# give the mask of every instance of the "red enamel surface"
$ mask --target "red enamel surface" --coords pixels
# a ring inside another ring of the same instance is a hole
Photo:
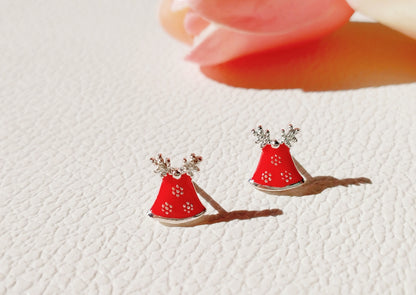
[[[205,211],[205,207],[201,203],[197,195],[190,176],[186,174],[182,175],[178,180],[169,174],[162,179],[162,183],[157,197],[150,211],[155,215],[165,218],[171,218],[180,219],[192,217]]]
[[[282,188],[299,182],[304,180],[296,168],[290,153],[290,150],[288,146],[284,144],[280,144],[276,149],[270,145],[267,145],[263,148],[260,160],[252,179],[255,183],[271,187]]]

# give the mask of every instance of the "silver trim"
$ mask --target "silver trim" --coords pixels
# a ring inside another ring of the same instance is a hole
[[[282,187],[274,187],[263,185],[256,183],[255,183],[253,179],[250,179],[249,182],[251,184],[256,188],[263,191],[284,191],[292,189],[300,186],[304,184],[305,182],[303,178],[302,179],[302,180],[298,182],[281,188]]]
[[[150,209],[147,215],[152,218],[157,219],[161,222],[172,224],[179,224],[184,223],[195,220],[196,219],[200,217],[206,213],[206,208],[205,210],[201,212],[194,216],[186,218],[170,218],[164,217],[157,215],[153,214]]]

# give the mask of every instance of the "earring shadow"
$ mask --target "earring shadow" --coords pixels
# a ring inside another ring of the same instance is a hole
[[[326,189],[341,186],[348,187],[346,186],[353,185],[370,184],[372,183],[370,179],[364,177],[354,178],[338,179],[334,177],[330,176],[318,176],[314,177],[308,173],[304,167],[295,159],[293,158],[294,162],[300,173],[304,176],[306,180],[304,184],[291,190],[275,192],[267,191],[266,193],[274,195],[278,195],[293,196],[300,197],[310,195],[315,195],[320,193]]]
[[[228,212],[217,203],[213,198],[194,182],[194,186],[197,193],[209,203],[214,209],[218,211],[218,214],[205,215],[195,220],[188,222],[180,224],[172,224],[162,223],[167,226],[174,227],[193,227],[195,226],[213,224],[223,222],[228,222],[234,220],[246,220],[254,218],[265,217],[277,216],[283,214],[282,210],[278,209],[269,209],[257,211],[250,211],[244,210],[232,211]]]
[[[350,22],[330,35],[320,40],[306,43],[295,47],[280,48],[243,57],[218,65],[200,67],[201,71],[205,76],[221,83],[236,87],[260,89],[301,89],[305,91],[321,91],[342,90],[398,84],[411,83],[416,81],[416,41],[384,26],[376,23],[370,23]]]
[[[227,222],[235,220],[246,220],[254,218],[275,216],[282,215],[283,211],[279,209],[269,209],[257,211],[240,210],[228,212],[206,192],[194,182],[193,182],[196,192],[210,204],[219,214],[215,214],[205,215],[195,220],[179,224],[171,224],[160,221],[163,225],[170,227],[191,227],[218,223],[223,222]],[[292,196],[299,197],[318,194],[326,189],[341,186],[346,187],[350,185],[372,184],[371,179],[363,177],[340,179],[330,176],[318,176],[314,177],[306,171],[306,170],[294,157],[293,159],[294,163],[299,171],[304,177],[306,181],[302,186],[285,191],[274,192],[268,191],[264,191],[265,193],[273,195]]]

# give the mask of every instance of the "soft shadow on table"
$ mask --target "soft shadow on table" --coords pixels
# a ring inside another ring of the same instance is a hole
[[[162,224],[172,227],[191,227],[222,222],[228,222],[234,220],[244,220],[261,217],[266,217],[282,215],[284,213],[279,209],[269,209],[258,211],[246,211],[248,210],[232,211],[228,212],[217,203],[213,198],[194,182],[193,183],[197,193],[209,203],[219,214],[205,215],[193,221],[180,224],[168,224],[161,221]],[[275,195],[294,196],[299,197],[318,194],[326,189],[341,186],[348,187],[346,186],[353,185],[370,184],[372,183],[370,179],[364,177],[340,179],[330,176],[318,176],[314,177],[306,171],[306,170],[297,160],[293,158],[295,164],[300,173],[305,177],[305,183],[299,187],[284,191],[276,192],[264,191],[265,193]]]
[[[221,83],[237,87],[261,89],[302,89],[306,91],[318,91],[356,89],[367,87],[408,83],[416,82],[416,40],[411,39],[380,24],[351,22],[324,39],[304,44],[300,46],[260,53],[240,58],[220,65],[201,67],[201,71],[208,77]]]
[[[364,177],[354,178],[338,179],[334,177],[330,176],[318,176],[314,177],[309,174],[306,170],[297,160],[293,158],[295,164],[299,171],[305,178],[305,183],[299,187],[290,190],[278,192],[270,192],[265,191],[266,193],[274,195],[280,195],[302,197],[302,196],[315,195],[320,193],[326,189],[341,186],[348,187],[346,186],[353,185],[370,184],[372,183],[370,179]]]
[[[202,225],[218,223],[223,222],[228,222],[234,220],[244,220],[261,217],[268,217],[281,215],[283,214],[282,210],[278,209],[269,209],[258,211],[246,211],[248,210],[232,211],[228,212],[223,208],[207,193],[200,187],[195,183],[194,184],[197,193],[209,203],[214,209],[218,211],[218,214],[209,215],[205,215],[195,220],[186,223],[178,224],[172,224],[162,223],[167,226],[180,227],[190,227]]]

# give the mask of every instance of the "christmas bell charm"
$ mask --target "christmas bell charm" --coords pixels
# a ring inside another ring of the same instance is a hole
[[[199,199],[196,192],[191,178],[194,171],[199,171],[197,164],[202,161],[202,157],[196,156],[193,153],[190,160],[184,159],[184,165],[179,169],[171,167],[169,158],[164,159],[160,153],[157,159],[151,157],[151,161],[158,167],[154,172],[161,175],[162,181],[158,195],[148,214],[150,217],[158,219],[162,222],[167,223],[180,223],[189,221],[201,216],[205,213],[206,209],[202,204]]]
[[[259,144],[262,149],[262,153],[256,170],[253,177],[248,181],[259,190],[270,191],[282,191],[291,189],[302,185],[304,182],[303,178],[296,168],[290,153],[290,148],[293,143],[297,141],[295,136],[301,130],[290,125],[287,133],[283,128],[280,140],[271,140],[269,130],[264,131],[261,125],[252,130],[253,135],[257,137],[256,144]]]

